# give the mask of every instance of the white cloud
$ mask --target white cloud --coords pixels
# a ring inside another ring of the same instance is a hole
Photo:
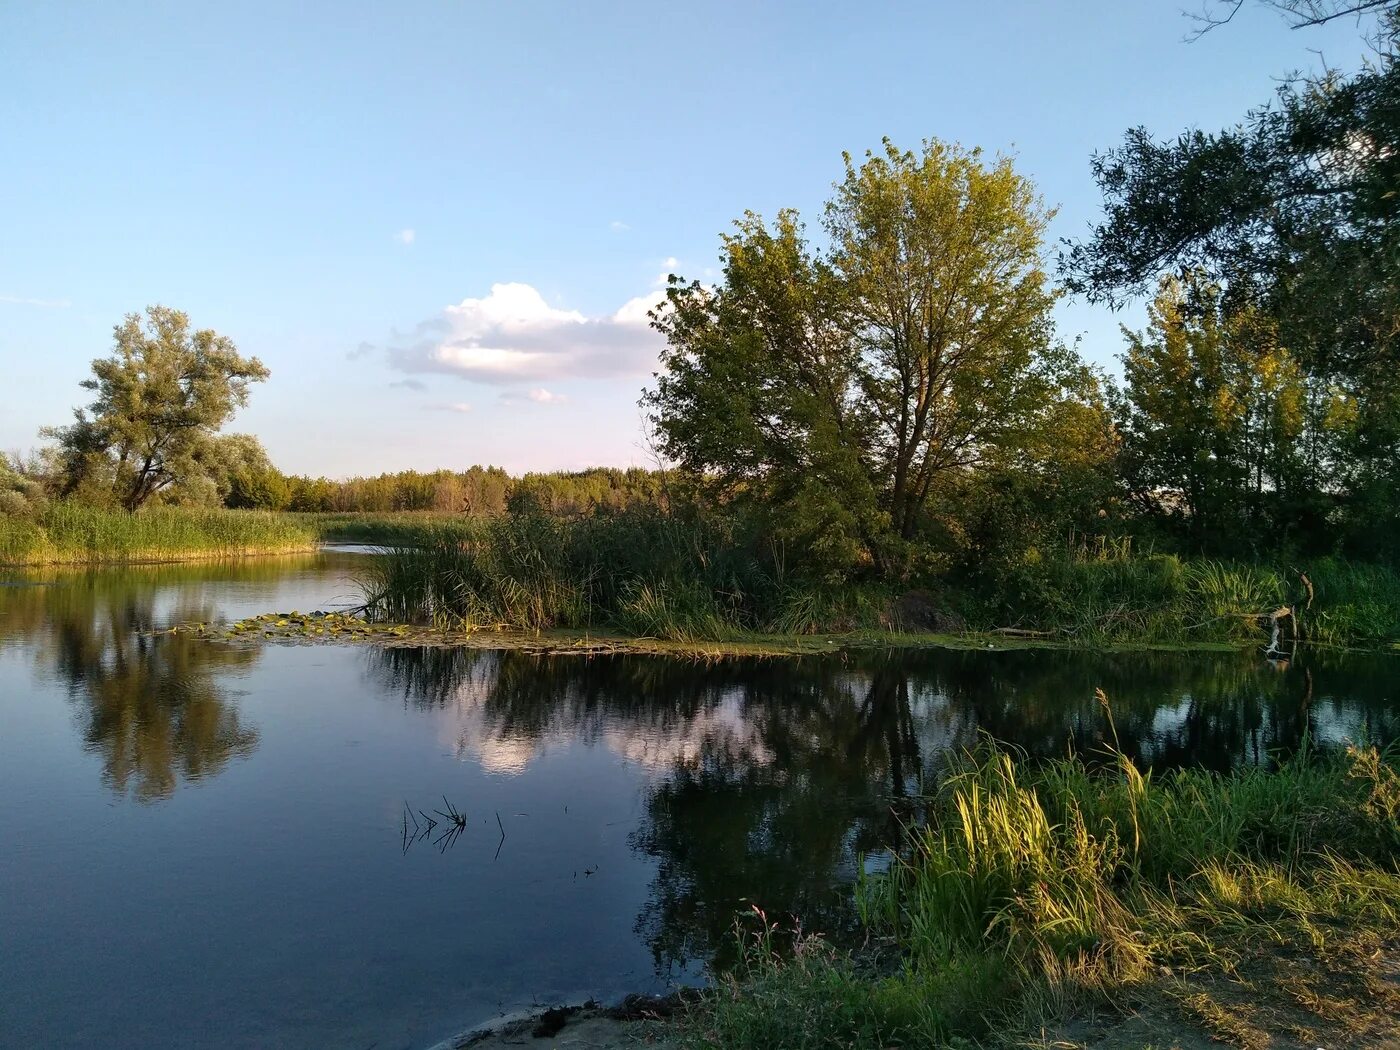
[[[394,235],[395,240],[404,245],[409,245],[413,244],[416,238],[415,230],[411,228],[404,228]]]
[[[611,315],[589,317],[577,311],[551,307],[533,286],[522,283],[497,283],[484,298],[469,298],[446,308],[439,317],[417,325],[418,342],[388,348],[389,365],[406,373],[441,373],[492,384],[551,381],[569,378],[611,378],[645,376],[653,372],[662,340],[650,327],[646,314],[661,297],[655,294],[631,299]]]
[[[473,411],[473,407],[470,403],[460,402],[428,405],[428,408],[435,411],[442,411],[463,414]]]
[[[500,394],[499,399],[504,404],[517,404],[527,401],[537,404],[547,405],[567,403],[569,399],[567,395],[556,393],[542,387],[534,387],[523,393],[516,391],[505,391]]]
[[[609,223],[609,228],[614,232],[625,232],[631,229],[630,225],[620,220],[614,220]]]
[[[0,294],[0,303],[15,305],[20,305],[44,308],[67,308],[71,306],[71,302],[66,299],[42,299],[4,294]]]

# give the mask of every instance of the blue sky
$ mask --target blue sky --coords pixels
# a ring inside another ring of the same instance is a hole
[[[847,151],[862,152],[886,135],[911,148],[927,135],[1011,153],[1059,213],[1056,236],[1078,234],[1099,212],[1088,158],[1137,123],[1164,135],[1227,124],[1270,94],[1273,78],[1294,68],[1353,64],[1362,50],[1354,24],[1297,32],[1260,6],[1246,7],[1231,25],[1189,44],[1182,0],[990,0],[986,2],[484,3],[69,3],[0,4],[0,449],[33,448],[40,425],[64,421],[85,392],[76,386],[123,314],[155,301],[181,308],[262,359],[273,372],[233,428],[258,434],[282,469],[330,476],[494,462],[515,471],[647,462],[636,401],[656,350],[639,316],[666,270],[699,277],[716,264],[718,236],[742,211],[797,207],[814,220]],[[1061,331],[1092,360],[1109,365],[1122,347],[1117,324],[1140,319],[1070,302],[1060,309]],[[444,343],[490,348],[440,354]]]

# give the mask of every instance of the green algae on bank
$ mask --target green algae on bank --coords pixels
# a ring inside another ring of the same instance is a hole
[[[253,641],[292,644],[321,643],[366,643],[395,646],[456,646],[556,654],[636,653],[711,658],[754,656],[798,656],[854,650],[931,648],[992,651],[1035,649],[1073,650],[1086,647],[1071,640],[976,633],[918,633],[871,630],[807,635],[760,634],[721,640],[683,640],[630,636],[615,632],[559,628],[530,631],[500,626],[488,628],[450,628],[369,621],[352,612],[317,611],[309,613],[292,611],[267,613],[227,623],[192,622],[171,628],[167,633],[187,634],[222,642]],[[1224,643],[1169,644],[1147,642],[1100,644],[1091,647],[1099,651],[1237,651],[1248,646]]]

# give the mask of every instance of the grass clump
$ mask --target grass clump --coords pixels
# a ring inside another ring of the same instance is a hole
[[[283,514],[249,511],[154,508],[134,513],[94,508],[62,501],[51,503],[30,517],[0,514],[0,565],[78,564],[165,561],[288,552],[313,548],[319,540],[316,531]]]
[[[781,627],[816,629],[818,604],[785,573],[781,557],[759,534],[743,531],[733,520],[672,517],[646,509],[569,519],[532,513],[473,520],[425,535],[418,544],[400,546],[372,563],[363,581],[368,614],[377,619],[459,628],[604,628],[638,636],[680,641],[724,640]]]
[[[1400,780],[1393,757],[1370,750],[1300,755],[1270,768],[1251,767],[1226,775],[1184,770],[1153,778],[1115,752],[1103,766],[1071,758],[1036,766],[985,746],[944,782],[887,872],[865,878],[857,890],[858,908],[870,942],[888,946],[886,964],[808,940],[791,957],[773,950],[771,931],[749,940],[743,967],[725,978],[683,1025],[686,1046],[813,1047],[1010,1044],[1087,1009],[1170,1003],[1173,1024],[1200,1027],[1212,1016],[1231,1017],[1229,990],[1263,967],[1291,1010],[1339,1001],[1313,986],[1303,994],[1295,975],[1359,974],[1384,945],[1400,942]],[[1332,1022],[1314,1010],[1309,1031]],[[1385,1026],[1388,1012],[1368,1020]]]
[[[1173,554],[1138,554],[1129,549],[1098,551],[1068,550],[1045,556],[1034,553],[1022,562],[991,574],[960,580],[968,622],[980,627],[1012,626],[1047,631],[1087,645],[1149,639],[1159,642],[1249,642],[1261,639],[1261,619],[1283,606],[1295,609],[1301,638],[1330,645],[1381,644],[1400,638],[1400,572],[1384,565],[1357,565],[1334,557],[1288,567],[1178,557]]]

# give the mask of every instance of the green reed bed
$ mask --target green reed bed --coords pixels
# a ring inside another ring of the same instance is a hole
[[[1270,566],[1161,555],[1090,557],[1065,553],[1015,567],[969,590],[968,621],[986,627],[1005,625],[1052,632],[1061,637],[1089,644],[1147,639],[1160,642],[1241,642],[1261,639],[1261,619],[1283,606],[1296,609],[1299,636],[1326,644],[1380,644],[1400,639],[1400,574],[1388,566],[1355,564],[1331,557],[1289,566]],[[1286,632],[1291,640],[1293,623],[1286,623]]]
[[[801,627],[814,620],[811,594],[787,580],[781,561],[759,536],[746,535],[731,521],[678,520],[647,511],[569,519],[533,514],[476,520],[433,535],[418,545],[400,547],[372,563],[363,582],[371,618],[458,628],[505,627],[533,630],[552,628],[606,628],[634,635],[678,640],[721,640],[756,631]]]
[[[1151,1005],[1178,1031],[1200,1028],[1235,1045],[1267,1045],[1267,1024],[1288,1024],[1309,1032],[1305,1003],[1342,1003],[1335,988],[1357,986],[1355,1012],[1340,1014],[1354,1033],[1387,1025],[1400,999],[1369,966],[1400,947],[1400,787],[1394,758],[1369,749],[1309,756],[1223,775],[1187,770],[1153,778],[1116,753],[1102,766],[1071,759],[1035,766],[987,747],[970,754],[930,801],[926,820],[911,828],[890,871],[866,878],[857,890],[858,909],[872,943],[888,945],[883,963],[800,937],[795,952],[775,952],[772,924],[747,939],[745,960],[683,1023],[681,1035],[687,1046],[804,1047],[991,1045],[1014,1043],[1085,1010]],[[1265,1010],[1271,995],[1283,1003],[1273,1015]]]
[[[422,511],[383,512],[353,512],[287,513],[286,517],[313,531],[323,540],[386,547],[419,547],[455,533],[468,531],[474,526],[474,519],[458,514]]]
[[[154,509],[133,513],[103,510],[61,502],[52,504],[33,519],[0,515],[0,564],[19,565],[74,564],[178,560],[289,552],[315,547],[318,537],[314,530],[286,515],[250,511]]]
[[[1400,639],[1400,575],[1390,568],[1323,559],[1302,566],[1276,567],[1186,559],[1170,555],[1091,557],[1067,552],[975,577],[954,570],[929,579],[882,580],[874,570],[840,581],[812,579],[761,531],[733,517],[671,517],[649,510],[566,518],[527,513],[482,519],[416,516],[392,536],[370,521],[362,524],[364,539],[395,547],[372,567],[364,581],[369,612],[376,619],[459,628],[489,627],[603,629],[680,641],[729,640],[748,634],[840,633],[854,630],[987,631],[1007,628],[1071,644],[1262,644],[1268,641],[1267,616],[1285,606],[1297,609],[1298,638],[1329,644],[1376,645]],[[1282,636],[1291,643],[1295,624],[1290,618],[1281,626]]]
[[[571,518],[532,513],[483,518],[414,515],[402,523],[375,516],[316,515],[312,520],[325,537],[379,544],[390,549],[367,566],[360,578],[370,619],[454,629],[509,628],[534,631],[555,628],[602,629],[679,641],[728,639],[763,629],[784,634],[817,630],[824,617],[824,599],[785,580],[782,566],[758,537],[746,535],[731,521],[681,520],[646,510]]]

